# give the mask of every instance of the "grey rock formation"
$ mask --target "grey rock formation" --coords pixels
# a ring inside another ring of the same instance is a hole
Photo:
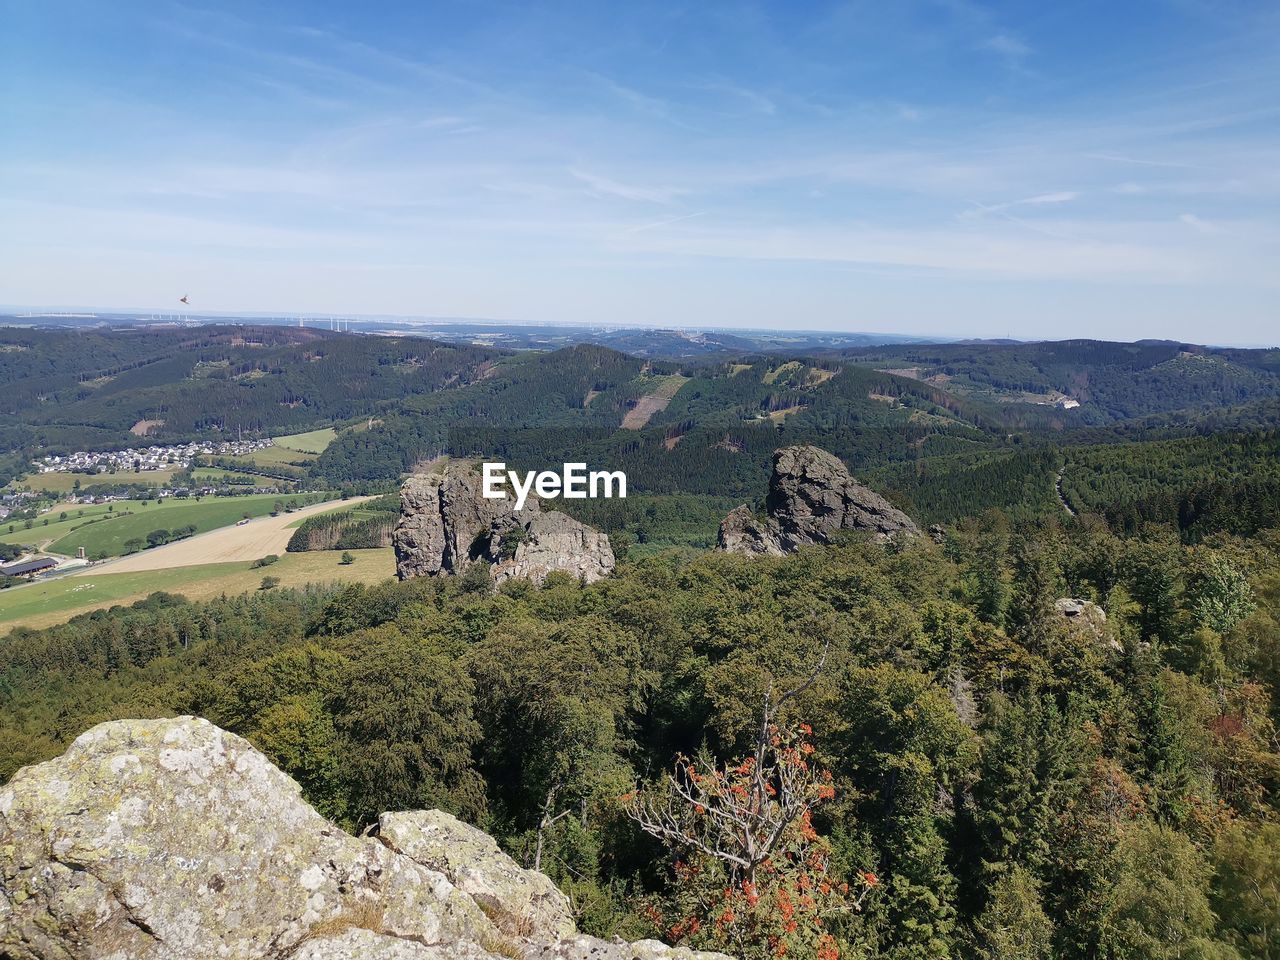
[[[721,550],[752,555],[773,555],[792,552],[804,546],[831,543],[841,530],[869,531],[882,540],[895,535],[919,536],[920,530],[910,518],[879,495],[854,480],[841,460],[815,446],[801,445],[776,450],[766,503],[766,520],[757,520],[744,505],[733,510],[721,524],[719,542]]]
[[[523,539],[518,542],[511,559],[499,559],[492,571],[495,584],[510,579],[526,578],[541,584],[551,572],[564,572],[590,583],[610,575],[615,568],[616,559],[608,537],[564,514],[556,513],[539,513],[522,524]]]
[[[1055,601],[1055,609],[1064,619],[1072,631],[1103,643],[1116,652],[1122,651],[1123,647],[1107,628],[1107,617],[1103,608],[1091,601],[1078,598],[1061,598]]]
[[[573,935],[576,929],[568,899],[545,875],[519,867],[488,835],[441,810],[383,814],[379,820],[378,837],[391,848],[424,866],[443,874],[478,903],[501,930],[509,934],[552,940]]]
[[[484,499],[478,464],[458,461],[431,475],[415,475],[406,480],[401,489],[402,511],[393,535],[399,579],[461,572],[474,562],[492,564],[494,582],[525,577],[541,584],[550,572],[561,571],[591,583],[611,574],[617,561],[607,536],[563,514],[541,512],[537,498],[530,498],[521,511],[515,511],[511,500]]]
[[[399,579],[443,573],[460,573],[475,560],[486,559],[493,529],[527,519],[539,511],[538,501],[532,497],[518,514],[509,500],[483,498],[482,478],[476,463],[459,460],[431,474],[410,476],[401,487],[402,511],[393,533]]]
[[[58,759],[22,769],[0,793],[0,956],[10,960],[478,960],[518,957],[572,960],[711,960],[718,957],[645,941],[632,945],[577,936],[563,896],[546,877],[518,868],[489,837],[437,811],[382,815],[380,838],[355,838],[334,827],[301,799],[299,787],[244,740],[196,718],[107,722],[85,733]]]
[[[656,940],[645,940],[629,943],[620,939],[605,940],[585,935],[579,935],[555,943],[532,946],[525,954],[526,960],[728,960],[724,954],[671,947]]]
[[[776,521],[771,518],[761,520],[752,513],[746,504],[734,508],[721,523],[718,535],[718,548],[725,551],[740,554],[764,556],[780,556],[784,554],[780,542],[780,532]]]
[[[442,875],[396,854],[374,840],[352,838],[329,823],[301,799],[299,787],[244,740],[197,718],[121,721],[99,725],[78,738],[63,757],[18,772],[0,798],[0,955],[21,959],[118,957],[133,960],[186,960],[273,957],[299,944],[313,927],[376,911],[382,933],[406,939],[483,942],[501,936],[479,907]]]
[[[496,955],[474,943],[426,944],[383,934],[362,927],[353,927],[339,933],[322,935],[308,939],[294,952],[288,955],[289,960],[501,960],[501,955]]]

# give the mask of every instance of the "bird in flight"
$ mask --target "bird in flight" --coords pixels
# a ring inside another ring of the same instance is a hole
[[[178,301],[189,305],[189,299],[188,295],[185,295]]]

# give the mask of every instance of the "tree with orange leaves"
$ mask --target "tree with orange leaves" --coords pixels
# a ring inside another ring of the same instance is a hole
[[[664,911],[650,905],[649,915],[665,936],[695,946],[727,950],[742,958],[800,958],[804,960],[840,960],[842,944],[827,926],[834,917],[857,910],[880,881],[873,873],[861,873],[853,887],[831,874],[829,844],[813,827],[812,810],[836,795],[831,773],[814,765],[811,727],[778,722],[779,708],[814,682],[825,660],[825,653],[807,682],[775,699],[770,691],[766,698],[753,752],[736,764],[720,765],[706,755],[677,758],[675,769],[661,785],[625,796],[626,811],[646,832],[664,841],[677,852],[674,891]]]

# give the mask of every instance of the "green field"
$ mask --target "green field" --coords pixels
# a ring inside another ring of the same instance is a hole
[[[153,486],[160,486],[170,483],[177,470],[167,469],[142,472],[122,471],[115,474],[99,474],[61,473],[33,474],[8,484],[4,489],[19,490],[46,491],[52,493],[71,493],[78,479],[82,489],[98,486],[109,486],[135,484]]]
[[[192,470],[193,479],[198,483],[220,483],[224,477],[229,475],[234,477],[251,479],[255,485],[266,486],[278,486],[283,482],[277,478],[228,470],[216,467],[197,467]]]
[[[318,454],[289,449],[277,446],[272,446],[233,458],[238,462],[251,466],[268,469],[286,466],[305,465],[316,458]]]
[[[277,501],[296,502],[299,506],[319,501],[330,495],[313,493],[305,495],[278,495],[270,494],[235,497],[209,497],[202,500],[166,500],[161,504],[144,507],[129,501],[130,514],[82,526],[57,540],[49,548],[50,552],[72,555],[83,545],[89,558],[124,555],[126,541],[137,538],[145,539],[148,533],[159,528],[171,529],[192,525],[201,533],[233,524],[246,515],[256,517],[269,514]],[[116,513],[126,504],[116,503]]]
[[[274,440],[275,446],[294,451],[300,451],[306,453],[320,454],[336,437],[338,433],[330,427],[317,430],[278,438]]]
[[[87,505],[67,505],[43,515],[32,522],[32,528],[26,529],[26,521],[0,523],[0,539],[6,542],[33,545],[59,539],[70,533],[76,528],[95,518],[122,515],[126,513],[160,508],[156,502],[144,508],[141,501],[124,501],[111,504]],[[68,516],[66,520],[57,519],[64,513]]]
[[[91,571],[0,591],[0,635],[13,626],[43,627],[66,620],[75,615],[121,603],[132,603],[156,591],[179,593],[193,600],[247,593],[258,589],[264,576],[278,577],[281,587],[298,587],[307,583],[344,582],[376,583],[394,576],[394,553],[390,548],[350,551],[357,559],[352,565],[340,565],[341,552],[323,551],[283,555],[279,561],[265,568],[251,569],[249,562],[200,565],[133,573],[95,573]]]

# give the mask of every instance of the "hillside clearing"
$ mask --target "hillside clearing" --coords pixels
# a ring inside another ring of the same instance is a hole
[[[317,430],[276,438],[273,445],[292,451],[316,454],[321,453],[337,436],[337,432],[332,428],[323,428]]]
[[[639,399],[634,407],[629,410],[624,417],[621,424],[622,429],[638,430],[644,427],[654,415],[664,409],[689,378],[678,375],[672,375],[664,378],[656,388]]]

